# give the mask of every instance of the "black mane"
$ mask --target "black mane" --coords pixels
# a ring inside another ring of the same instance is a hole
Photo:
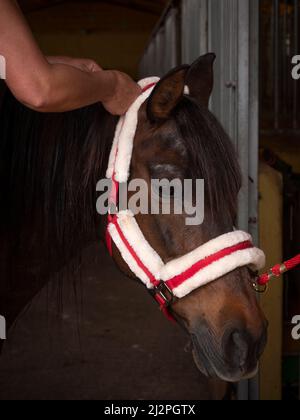
[[[174,115],[177,127],[184,142],[189,156],[190,179],[205,179],[206,211],[211,212],[212,220],[221,224],[233,226],[236,221],[237,211],[237,202],[238,194],[242,184],[242,178],[237,156],[233,144],[221,125],[211,112],[205,107],[199,104],[190,97],[184,97],[175,110]]]
[[[8,91],[4,98],[0,115],[0,176],[2,188],[1,220],[16,232],[30,220],[41,220],[43,224],[43,237],[48,242],[51,236],[60,247],[68,246],[95,231],[95,222],[96,184],[100,178],[104,176],[116,120],[108,114],[100,104],[95,105],[71,112],[59,114],[42,114],[29,110],[16,101]],[[50,228],[55,226],[55,232]]]
[[[32,111],[23,106],[7,91],[4,96],[0,112],[0,179],[1,183],[0,232],[0,313],[5,315],[9,326],[13,322],[24,307],[43,286],[70,261],[76,257],[78,262],[73,268],[78,272],[82,250],[100,234],[100,221],[96,212],[96,183],[104,176],[117,119],[109,115],[99,103],[76,111],[60,114],[43,114]]]

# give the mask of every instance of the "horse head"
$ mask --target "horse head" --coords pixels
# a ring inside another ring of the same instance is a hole
[[[212,53],[202,57],[190,66],[182,66],[172,71],[158,82],[150,96],[141,107],[138,114],[138,124],[134,139],[130,173],[130,179],[143,179],[151,190],[151,179],[193,179],[205,179],[205,218],[201,225],[186,225],[186,214],[137,214],[136,220],[143,235],[165,264],[186,255],[215,238],[233,231],[237,214],[237,199],[241,184],[241,176],[237,157],[233,145],[220,124],[207,108],[213,87],[213,64],[215,57]],[[172,303],[170,310],[178,322],[183,325],[192,338],[194,360],[201,372],[210,377],[217,377],[227,381],[234,382],[255,375],[257,371],[258,361],[266,344],[267,322],[259,306],[253,286],[254,274],[247,266],[242,266],[199,288]],[[113,256],[120,268],[131,277],[135,277],[116,247],[113,247]]]

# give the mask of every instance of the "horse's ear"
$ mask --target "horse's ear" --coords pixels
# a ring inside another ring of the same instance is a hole
[[[195,98],[201,104],[208,107],[209,102],[211,94],[213,89],[214,81],[213,65],[216,58],[216,55],[212,53],[209,53],[205,55],[200,57],[197,61],[193,63],[186,75],[186,83],[189,88],[189,92],[191,97]]]
[[[168,118],[173,110],[181,100],[184,94],[185,85],[185,81],[186,75],[190,67],[186,65],[175,68],[162,79],[158,83],[154,89],[148,101],[147,107],[147,111],[148,117],[151,121],[160,121],[168,119]]]

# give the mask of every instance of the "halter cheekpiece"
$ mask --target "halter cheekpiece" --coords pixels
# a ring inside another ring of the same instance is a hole
[[[262,250],[253,246],[251,235],[242,231],[234,231],[223,235],[214,239],[183,256],[165,264],[159,255],[150,245],[140,228],[132,212],[128,211],[121,211],[114,215],[109,214],[106,238],[107,246],[111,256],[113,242],[131,271],[151,292],[161,307],[165,309],[177,299],[183,298],[195,290],[216,280],[240,267],[248,266],[255,271],[262,269],[265,264],[265,256]],[[112,188],[108,205],[117,209],[119,184],[127,182],[130,176],[130,167],[135,137],[138,121],[138,113],[143,103],[148,99],[159,79],[155,78],[148,78],[139,82],[143,91],[125,115],[118,122],[108,165],[107,178],[112,180]],[[187,87],[184,93],[188,93]]]

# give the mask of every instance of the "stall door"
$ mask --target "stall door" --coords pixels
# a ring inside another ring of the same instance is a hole
[[[180,35],[178,29],[178,19],[179,13],[178,9],[174,7],[169,10],[165,18],[154,33],[154,35],[151,39],[145,51],[140,64],[140,77],[156,76],[161,77],[173,68],[177,66],[179,62],[180,50]]]
[[[182,49],[182,62],[188,64],[192,63],[194,61],[201,55],[206,53],[208,49],[207,25],[208,7],[208,0],[182,0],[181,10],[182,26],[183,30],[182,31],[181,43]]]
[[[213,112],[221,122],[234,143],[238,153],[243,175],[243,186],[240,196],[239,215],[237,223],[239,228],[251,232],[256,243],[258,239],[258,134],[259,130],[258,105],[259,98],[258,89],[259,70],[258,66],[259,46],[259,0],[180,0],[172,3],[165,17],[162,18],[147,48],[141,63],[141,75],[162,75],[180,62],[187,64],[191,63],[201,55],[207,52],[215,52],[217,56],[215,67],[215,86],[210,105]],[[239,399],[258,399],[257,381],[245,381],[239,388]]]
[[[223,125],[235,144],[239,156],[243,177],[243,186],[240,196],[238,227],[251,233],[255,242],[258,242],[258,168],[259,126],[258,100],[259,96],[258,81],[259,68],[258,64],[259,50],[259,4],[258,0],[210,0],[208,9],[209,49],[216,52],[218,59],[216,66],[216,82],[212,102],[212,109]],[[247,381],[239,385],[239,399],[259,399],[257,380]]]
[[[259,130],[258,115],[258,87],[259,25],[259,0],[184,0],[182,10],[182,27],[183,61],[191,62],[198,56],[206,52],[216,52],[217,59],[215,65],[215,84],[211,102],[211,109],[222,124],[234,143],[239,155],[243,176],[243,186],[240,196],[240,201],[238,227],[251,233],[254,237],[254,241],[258,242],[258,134]],[[256,381],[247,381],[239,386],[239,399],[258,399],[258,387]]]

